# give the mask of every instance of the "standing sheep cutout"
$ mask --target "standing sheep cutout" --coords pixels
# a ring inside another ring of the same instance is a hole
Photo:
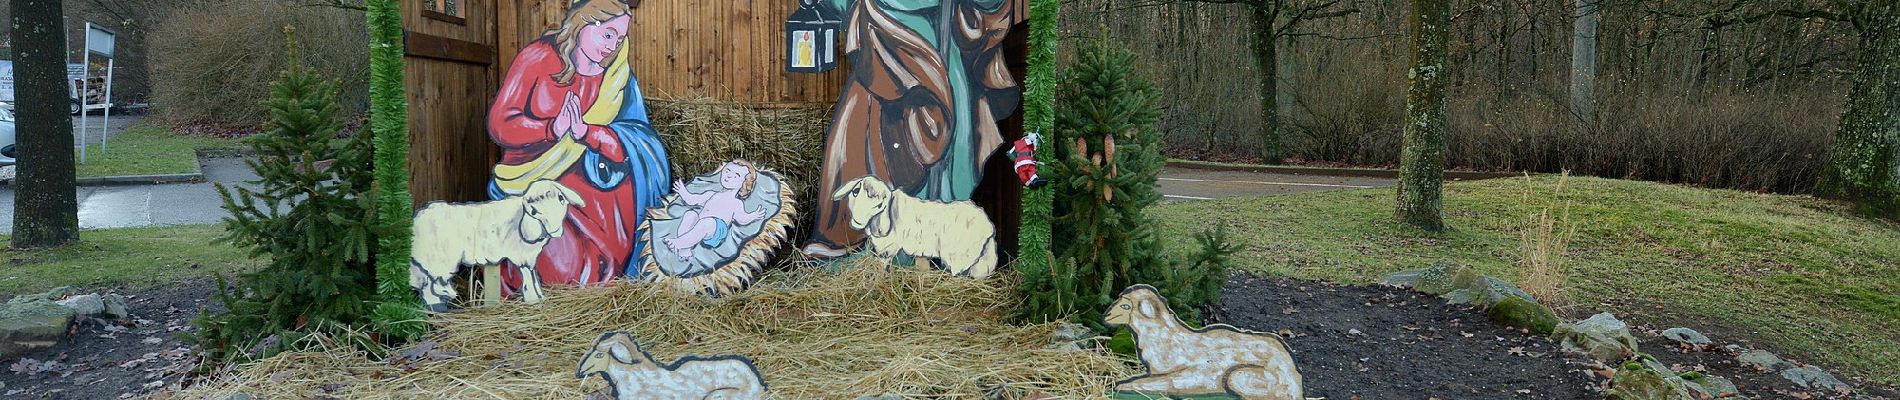
[[[521,294],[525,303],[539,303],[544,296],[534,265],[548,240],[564,235],[563,224],[571,207],[583,207],[585,202],[574,191],[552,180],[542,180],[531,183],[521,195],[487,202],[455,204],[435,201],[416,211],[412,227],[414,245],[411,252],[410,284],[431,311],[444,311],[457,294],[450,280],[461,266],[466,265],[496,269],[503,260],[511,262],[525,278]],[[498,296],[498,273],[490,273],[486,283],[492,296]]]
[[[1151,285],[1139,284],[1125,289],[1110,307],[1104,318],[1106,325],[1127,325],[1132,332],[1146,373],[1117,382],[1114,389],[1120,391],[1178,396],[1191,395],[1225,394],[1248,400],[1302,400],[1302,379],[1287,348],[1276,336],[1243,330],[1224,324],[1213,324],[1197,330],[1186,327],[1170,309],[1166,300]]]
[[[877,256],[888,258],[901,253],[916,257],[936,258],[951,274],[981,278],[991,275],[997,266],[997,252],[994,226],[982,209],[970,201],[940,202],[921,199],[897,190],[891,184],[872,176],[864,176],[845,183],[831,195],[832,200],[844,202],[848,214],[850,227],[863,233],[870,251]]]
[[[590,351],[580,361],[575,375],[578,380],[591,375],[599,375],[607,381],[615,399],[669,400],[708,399],[764,399],[767,387],[760,373],[749,358],[733,355],[710,357],[687,356],[665,365],[659,364],[625,332],[606,332],[599,337]]]

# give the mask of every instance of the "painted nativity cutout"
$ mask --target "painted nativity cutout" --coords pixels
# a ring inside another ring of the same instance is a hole
[[[590,351],[582,357],[575,374],[577,379],[585,379],[591,375],[598,375],[606,380],[615,399],[640,400],[764,399],[767,388],[762,376],[751,360],[743,356],[731,355],[712,357],[685,356],[669,364],[659,364],[625,332],[606,332],[599,337]]]
[[[533,277],[532,268],[550,240],[565,236],[562,222],[572,207],[584,207],[585,203],[578,193],[557,182],[544,180],[532,183],[519,195],[482,203],[461,203],[433,202],[416,211],[412,227],[413,248],[410,257],[410,285],[421,297],[425,306],[432,311],[445,311],[457,295],[451,279],[462,266],[483,266],[488,275],[495,276],[500,264],[510,262],[528,276]],[[544,296],[538,280],[530,279],[522,288],[522,299],[529,303],[538,303]],[[498,300],[498,294],[488,294],[487,300]]]
[[[814,257],[842,257],[868,244],[880,255],[900,253],[943,260],[947,269],[979,278],[995,269],[994,245],[975,246],[994,236],[994,228],[970,200],[981,178],[982,163],[1006,145],[998,123],[1013,114],[1020,100],[1020,88],[1006,67],[1003,40],[1015,23],[1026,17],[1022,0],[816,0],[823,15],[837,15],[844,21],[842,47],[850,63],[850,72],[834,111],[823,162],[812,237],[802,248]],[[953,213],[943,217],[927,216],[940,210]],[[879,217],[891,223],[874,223]]]
[[[997,262],[995,228],[981,208],[970,202],[939,202],[920,199],[905,193],[888,183],[867,175],[848,182],[831,195],[832,200],[845,202],[851,228],[864,233],[869,251],[876,256],[889,258],[901,254],[937,260],[953,274],[981,278],[993,274]]]
[[[1140,359],[1147,372],[1116,382],[1115,391],[1172,396],[1227,395],[1249,400],[1302,400],[1302,379],[1286,346],[1274,335],[1247,331],[1224,324],[1211,324],[1202,329],[1191,329],[1177,318],[1161,295],[1152,286],[1141,284],[1125,289],[1107,311],[1103,321],[1110,326],[1125,325],[1133,332]]]
[[[517,198],[535,198],[540,186],[550,184],[561,187],[565,210],[539,210],[533,217],[549,224],[544,231],[559,233],[535,240],[530,258],[516,253],[497,258],[504,267],[483,277],[485,302],[491,303],[505,293],[520,293],[525,300],[539,300],[541,285],[593,285],[638,271],[636,259],[641,242],[636,229],[646,211],[671,189],[670,165],[659,137],[649,123],[643,97],[628,60],[632,56],[626,37],[631,21],[629,6],[620,0],[581,0],[574,2],[558,26],[523,47],[507,70],[486,119],[489,138],[503,150],[488,188],[489,199],[499,202]],[[481,235],[494,226],[474,226],[475,219],[458,217],[443,221],[424,221],[419,211],[414,251],[419,254],[486,254],[499,246],[496,241],[423,240],[425,236],[446,237]],[[412,268],[412,284],[430,305],[442,304],[455,293],[445,285],[453,266],[425,265]],[[479,221],[506,222],[498,207]],[[468,233],[452,233],[457,229],[469,229]]]
[[[674,287],[683,291],[717,296],[736,292],[750,285],[784,240],[796,216],[792,192],[777,173],[744,160],[735,160],[724,164],[717,170],[685,182],[674,182],[673,194],[663,198],[661,206],[652,209],[640,234],[645,243],[637,279]]]

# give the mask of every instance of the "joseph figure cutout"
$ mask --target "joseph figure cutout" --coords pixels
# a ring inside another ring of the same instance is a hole
[[[818,194],[831,194],[844,183],[867,175],[876,177],[920,199],[946,202],[968,200],[979,181],[984,159],[1004,145],[997,123],[1013,113],[1020,99],[1020,89],[1005,65],[1003,41],[1012,25],[1024,18],[1021,0],[815,0],[845,21],[843,47],[852,67],[828,134]],[[849,253],[863,242],[863,233],[851,229],[843,203],[822,195],[817,200],[814,232],[804,251],[814,256],[833,257]]]

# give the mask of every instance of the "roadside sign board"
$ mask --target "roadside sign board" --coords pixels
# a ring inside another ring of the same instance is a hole
[[[108,58],[113,58],[115,40],[116,34],[112,31],[88,22],[87,24],[86,41],[85,45],[87,51]]]
[[[0,60],[0,102],[6,102],[10,103],[15,101],[14,88],[14,82],[12,68],[12,62],[8,60]]]

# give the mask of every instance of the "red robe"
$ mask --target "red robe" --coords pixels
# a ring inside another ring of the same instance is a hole
[[[542,283],[548,285],[580,285],[605,282],[615,277],[626,266],[635,241],[639,212],[630,183],[623,181],[619,186],[603,189],[592,186],[576,161],[557,181],[580,194],[586,206],[571,208],[565,220],[563,236],[548,241],[535,265]],[[491,139],[503,149],[501,164],[520,164],[537,158],[559,140],[553,123],[569,93],[578,95],[583,114],[600,95],[601,76],[584,76],[576,73],[568,85],[558,84],[553,77],[564,68],[550,39],[542,38],[523,48],[509,68],[488,115],[488,128]],[[613,131],[605,126],[585,125],[586,133],[580,141],[612,162],[625,162],[626,156]],[[517,288],[520,281],[511,268],[503,268],[506,288]]]

